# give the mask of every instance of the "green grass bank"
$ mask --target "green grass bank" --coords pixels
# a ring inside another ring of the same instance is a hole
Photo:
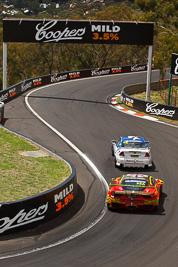
[[[6,202],[13,201],[25,198],[43,192],[52,188],[58,185],[71,175],[71,171],[69,165],[64,161],[57,157],[51,157],[48,153],[41,149],[35,144],[29,141],[24,138],[10,132],[0,127],[0,185],[0,202]]]

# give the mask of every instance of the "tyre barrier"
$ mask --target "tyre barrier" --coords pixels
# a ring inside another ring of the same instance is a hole
[[[164,104],[160,104],[155,102],[140,100],[129,96],[129,94],[137,93],[146,91],[146,84],[136,84],[134,85],[130,85],[123,88],[121,94],[121,100],[125,105],[129,107],[145,113],[149,115],[154,115],[164,117],[168,119],[174,120],[178,120],[178,107],[168,105]],[[159,87],[159,82],[155,82],[150,84],[150,89],[153,90],[157,91]]]
[[[46,222],[47,222],[65,212],[73,203],[77,197],[77,181],[76,172],[74,166],[64,158],[32,140],[15,132],[11,131],[3,126],[0,127],[30,141],[35,144],[48,155],[65,161],[69,166],[71,170],[70,176],[63,182],[55,187],[51,189],[36,195],[26,198],[15,201],[8,202],[4,202],[0,203],[0,234],[20,231],[34,227]]]

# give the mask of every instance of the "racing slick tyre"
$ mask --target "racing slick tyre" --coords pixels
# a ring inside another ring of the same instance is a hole
[[[158,211],[159,209],[159,205],[158,205],[154,207],[154,211]]]
[[[116,163],[116,157],[115,159],[115,168],[119,168],[118,167]]]
[[[123,166],[123,164],[120,164],[120,166],[117,165],[117,162],[115,157],[115,168],[122,168]]]
[[[112,152],[112,156],[114,156],[114,152],[113,147],[112,145],[111,152]]]
[[[160,188],[160,197],[162,193],[162,185]]]
[[[107,203],[107,209],[111,211],[112,210],[109,203]]]

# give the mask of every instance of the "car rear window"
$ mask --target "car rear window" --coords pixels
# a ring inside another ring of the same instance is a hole
[[[123,142],[121,147],[130,148],[146,148],[147,146],[147,144],[142,142],[134,142],[128,141],[130,142],[126,141],[124,142]]]
[[[124,190],[128,190],[143,191],[145,188],[146,187],[148,186],[148,181],[147,181],[143,179],[126,179],[122,181],[121,185],[124,185]]]

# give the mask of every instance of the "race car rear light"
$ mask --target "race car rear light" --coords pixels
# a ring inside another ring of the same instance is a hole
[[[150,156],[148,152],[146,152],[145,157],[149,157]]]
[[[123,156],[124,156],[124,152],[122,152],[118,155]]]
[[[111,194],[113,196],[115,196],[115,191],[112,191]]]

